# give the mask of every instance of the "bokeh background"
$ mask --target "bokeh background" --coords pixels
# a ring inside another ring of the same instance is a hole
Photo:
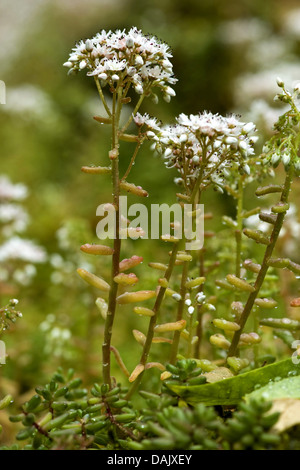
[[[93,36],[101,29],[121,29],[135,26],[167,42],[172,49],[175,75],[178,79],[175,98],[168,104],[161,100],[158,105],[145,101],[142,110],[167,123],[172,123],[179,113],[195,113],[206,110],[223,114],[234,112],[256,124],[262,137],[258,144],[258,153],[264,139],[270,136],[273,124],[281,109],[272,99],[277,92],[276,77],[280,76],[290,86],[300,79],[300,6],[298,0],[200,0],[29,0],[0,0],[0,79],[6,83],[6,105],[0,105],[0,305],[4,306],[11,297],[19,299],[18,307],[24,316],[4,334],[8,356],[6,365],[0,368],[0,393],[13,392],[21,401],[35,386],[47,379],[57,366],[74,367],[89,381],[98,379],[100,374],[102,319],[95,305],[95,292],[90,290],[76,274],[77,267],[91,268],[105,276],[109,271],[108,261],[94,261],[81,254],[79,248],[81,244],[96,241],[96,206],[111,199],[110,181],[85,175],[80,171],[81,165],[106,164],[109,133],[91,118],[99,112],[100,106],[94,82],[83,73],[73,77],[68,76],[63,65],[76,41]],[[132,172],[131,180],[150,191],[149,203],[174,202],[174,176],[146,144]],[[135,271],[141,275],[140,288],[154,288],[157,278],[156,273],[141,270],[150,261],[167,261],[166,248],[158,241],[140,242],[127,241],[123,248],[127,256],[138,254],[144,256],[144,264]],[[145,328],[145,324],[124,309],[116,325],[115,343],[130,368],[135,365],[139,345],[131,346],[133,328]],[[216,217],[216,226],[220,225],[218,214],[233,212],[231,198],[211,193],[208,202]],[[290,250],[299,257],[299,225],[297,221],[297,190],[294,197],[294,220],[288,241]],[[130,154],[130,148],[124,146],[124,161]],[[256,203],[249,197],[248,208]]]

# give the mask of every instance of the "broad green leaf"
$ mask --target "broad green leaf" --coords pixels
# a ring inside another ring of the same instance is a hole
[[[280,380],[279,376],[274,378],[276,379],[270,381],[267,385],[261,387],[246,395],[245,397],[246,401],[252,398],[264,399],[272,401],[276,399],[285,398],[293,398],[300,399],[300,376],[293,376]]]
[[[242,373],[236,376],[224,379],[217,382],[200,385],[189,386],[172,384],[172,382],[165,381],[166,386],[182,398],[186,402],[192,405],[199,403],[203,403],[210,406],[215,405],[235,405],[248,394],[252,392],[259,386],[264,386],[268,384],[270,380],[274,380],[277,377],[286,378],[292,375],[296,376],[300,375],[300,365],[295,363],[289,358],[248,372]]]

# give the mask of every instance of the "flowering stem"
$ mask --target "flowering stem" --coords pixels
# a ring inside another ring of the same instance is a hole
[[[242,175],[239,177],[238,192],[237,216],[236,218],[237,224],[237,228],[235,232],[236,242],[236,276],[240,278],[241,272],[241,262],[242,240],[243,219],[242,215],[243,207],[243,200],[244,186],[243,182],[244,180],[244,176]]]
[[[111,112],[108,106],[103,93],[102,88],[99,82],[99,80],[97,76],[94,77],[98,92],[105,109],[109,117],[113,117],[112,116]]]
[[[142,94],[139,99],[131,115],[126,123],[121,130],[121,133],[124,133],[127,129],[132,121],[134,116],[135,116],[143,101],[145,97],[145,94]]]
[[[144,365],[146,364],[151,346],[154,334],[154,330],[157,320],[160,308],[166,291],[166,287],[160,286],[159,290],[153,309],[154,314],[151,318],[149,323],[147,335],[142,354],[140,359],[139,364]],[[168,266],[164,276],[167,281],[169,281],[175,265],[176,258],[180,243],[175,243],[172,250]],[[126,399],[129,399],[137,389],[141,381],[143,373],[141,373],[136,379],[133,384],[131,388],[126,395]]]
[[[186,285],[188,273],[189,263],[189,261],[185,261],[183,265],[180,290],[180,297],[181,297],[179,301],[178,306],[176,321],[178,321],[182,319],[185,302],[185,298],[187,289],[185,285]],[[178,351],[180,336],[181,331],[175,331],[172,344],[170,358],[169,362],[173,365],[176,361]]]
[[[131,159],[128,167],[123,177],[122,176],[122,180],[126,180],[133,166],[138,152],[142,144],[142,140],[139,140],[139,142],[137,144]]]
[[[115,276],[119,273],[119,267],[121,243],[119,231],[119,198],[120,192],[119,169],[119,158],[118,151],[119,147],[117,130],[119,125],[120,109],[120,99],[116,92],[114,92],[113,97],[112,120],[112,149],[115,153],[112,162],[112,175],[113,197],[113,202],[115,209],[115,233],[112,260],[111,282],[108,303],[108,309],[105,322],[104,335],[104,339],[102,347],[103,362],[102,366],[103,376],[103,382],[111,385],[111,375],[110,371],[111,361],[110,362],[112,329],[116,310],[116,300],[118,288],[118,284],[114,280]]]
[[[277,215],[276,221],[270,238],[270,242],[266,248],[264,258],[254,286],[254,291],[250,293],[238,323],[240,325],[240,329],[235,332],[228,352],[228,356],[235,356],[242,331],[251,312],[256,298],[261,288],[268,270],[268,262],[271,257],[277,241],[285,216],[285,211]],[[286,176],[284,187],[281,196],[281,203],[287,203],[288,201],[292,178],[292,174],[293,166],[291,165],[290,169]]]

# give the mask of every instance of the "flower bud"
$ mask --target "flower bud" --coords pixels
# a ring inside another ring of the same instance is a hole
[[[134,46],[134,41],[132,37],[128,37],[126,41],[126,47],[131,48]]]
[[[109,158],[110,160],[114,160],[118,158],[119,154],[119,152],[117,148],[115,148],[109,151]]]
[[[284,88],[284,83],[282,79],[279,77],[277,77],[276,80],[278,86],[282,88],[283,86]]]

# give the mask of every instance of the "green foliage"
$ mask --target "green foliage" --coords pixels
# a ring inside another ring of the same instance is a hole
[[[199,402],[209,405],[237,405],[246,395],[250,393],[258,387],[261,387],[267,384],[276,377],[283,379],[293,374],[300,374],[300,366],[295,364],[291,358],[271,364],[266,365],[247,372],[212,383],[201,385],[193,385],[189,384],[185,385],[179,384],[179,385],[166,381],[166,386],[181,397],[187,402],[194,405]]]

